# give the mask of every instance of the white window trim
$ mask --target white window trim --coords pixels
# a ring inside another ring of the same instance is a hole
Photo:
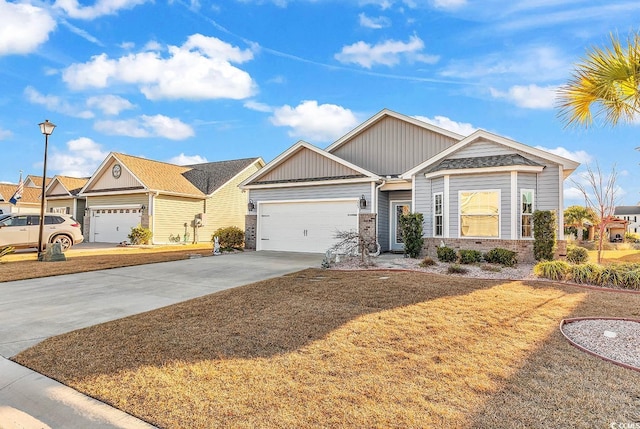
[[[533,212],[535,211],[535,207],[536,197],[534,189],[530,189],[522,188],[520,191],[520,196],[519,213],[520,217],[519,222],[519,238],[525,240],[534,240],[533,233]],[[531,237],[526,237],[522,236],[522,218],[524,214],[522,210],[523,194],[526,192],[531,192],[532,198],[532,212],[530,215],[532,219],[531,222],[532,233]]]
[[[457,213],[458,221],[458,235],[460,239],[502,239],[502,208],[501,189],[465,189],[458,191],[458,209]],[[478,236],[463,236],[461,232],[462,225],[461,224],[461,200],[462,202],[461,194],[469,192],[493,192],[497,193],[498,197],[498,237]]]
[[[444,200],[444,192],[437,192],[433,194],[433,208],[432,231],[432,237],[444,237],[445,233],[445,226],[444,222],[445,212],[444,205],[445,207]],[[442,219],[442,234],[437,236],[436,229],[436,217],[441,215]],[[441,195],[441,214],[439,215],[436,214],[436,197]]]

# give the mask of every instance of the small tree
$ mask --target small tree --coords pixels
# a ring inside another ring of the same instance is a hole
[[[537,261],[548,260],[553,260],[554,253],[556,245],[556,215],[551,211],[536,210],[533,215],[534,235],[534,256]]]
[[[361,264],[366,266],[371,265],[371,256],[377,256],[381,250],[375,236],[365,235],[355,231],[338,231],[333,235],[338,241],[327,251],[327,256],[323,262],[323,266],[328,267],[331,262],[331,254],[338,255],[349,255],[347,256],[359,255]]]
[[[404,253],[412,258],[417,258],[420,254],[423,244],[423,217],[422,213],[408,213],[410,214],[401,215],[399,220],[404,244]]]
[[[617,176],[616,167],[614,163],[611,172],[607,178],[604,177],[597,162],[595,172],[588,164],[586,173],[582,175],[586,184],[572,179],[573,184],[577,187],[584,196],[587,207],[594,212],[597,220],[598,241],[597,258],[598,265],[600,264],[607,226],[614,214],[617,196],[617,188],[616,184]]]

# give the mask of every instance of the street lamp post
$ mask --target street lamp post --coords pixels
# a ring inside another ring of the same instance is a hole
[[[42,261],[44,256],[43,232],[44,228],[45,206],[45,195],[47,163],[47,158],[48,138],[53,132],[56,125],[46,120],[44,122],[39,124],[41,133],[45,135],[44,158],[44,163],[42,179],[41,196],[40,216],[39,221],[38,257],[38,260]]]

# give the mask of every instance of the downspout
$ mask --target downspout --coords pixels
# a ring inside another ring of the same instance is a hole
[[[151,241],[154,246],[155,244],[155,197],[159,196],[160,192],[158,191],[154,191],[155,195],[154,196],[152,192],[149,192],[148,204],[147,209],[147,216],[152,216],[151,228],[152,230],[152,237]],[[153,214],[152,211],[152,206],[153,208]]]

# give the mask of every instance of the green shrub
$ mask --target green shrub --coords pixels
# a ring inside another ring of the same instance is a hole
[[[624,288],[631,289],[640,290],[640,269],[629,269],[624,271],[622,277],[622,285]]]
[[[482,262],[482,252],[475,250],[467,250],[461,249],[458,253],[460,263],[465,264],[470,264]]]
[[[534,266],[534,274],[540,277],[558,281],[566,279],[569,272],[570,265],[563,261],[544,261],[540,262]]]
[[[596,284],[603,286],[621,286],[623,283],[624,273],[626,270],[624,266],[610,265],[602,267],[599,273],[598,279]]]
[[[437,248],[437,257],[439,261],[448,263],[451,262],[456,262],[457,260],[457,255],[455,250],[451,248],[444,246]]]
[[[582,284],[590,284],[597,285],[600,277],[601,266],[594,264],[581,264],[570,266],[568,275],[569,279],[577,283]]]
[[[149,244],[153,234],[150,229],[138,225],[138,226],[131,228],[131,232],[128,236],[130,243],[134,245]]]
[[[556,219],[555,214],[551,211],[546,211],[536,210],[533,215],[534,237],[534,256],[537,261],[552,261],[556,244]]]
[[[450,274],[466,274],[468,271],[468,269],[458,264],[454,264],[449,266],[447,272]]]
[[[437,263],[430,257],[426,257],[420,262],[419,266],[424,268],[427,267],[435,265]]]
[[[402,216],[401,215],[399,220],[404,244],[404,254],[412,258],[417,258],[421,253],[423,245],[423,213],[410,213]]]
[[[10,246],[5,246],[7,247],[0,247],[0,259],[5,256],[15,251],[15,248]]]
[[[583,264],[587,262],[589,258],[587,249],[577,246],[570,246],[567,251],[567,261],[573,264]]]
[[[227,227],[223,227],[216,230],[213,234],[211,239],[212,243],[217,235],[221,249],[241,249],[244,244],[244,240],[245,236],[243,231],[239,228],[235,226],[231,226]]]
[[[517,253],[513,251],[507,249],[501,248],[492,249],[484,255],[484,260],[490,263],[499,264],[508,267],[514,267],[517,263]]]

